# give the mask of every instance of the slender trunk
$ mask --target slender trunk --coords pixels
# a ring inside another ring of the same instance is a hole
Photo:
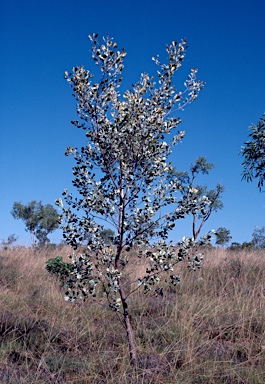
[[[199,227],[197,231],[196,230],[196,214],[194,214],[193,217],[193,238],[195,242],[197,238],[200,233],[202,228],[204,224],[207,219],[205,220],[204,218],[201,222]]]
[[[123,310],[123,319],[126,330],[129,347],[130,358],[132,366],[137,366],[137,355],[134,336],[127,304],[126,296],[123,285],[121,279],[118,280],[119,288],[119,292],[122,304]],[[120,185],[120,196],[119,219],[119,225],[118,229],[119,237],[119,243],[117,247],[117,251],[115,259],[115,268],[119,270],[120,268],[120,262],[122,255],[123,248],[124,226],[125,208],[125,204],[126,194],[124,194],[123,183],[123,178],[121,174]]]
[[[196,214],[193,214],[193,238],[195,242],[196,240],[197,235],[196,232]]]
[[[36,230],[34,229],[30,232],[31,237],[31,241],[34,248],[36,244]]]
[[[123,308],[123,315],[124,323],[126,328],[128,344],[129,344],[130,359],[133,366],[137,366],[137,355],[134,335],[132,327],[126,299],[126,297],[122,283],[120,279],[119,280],[119,290]]]

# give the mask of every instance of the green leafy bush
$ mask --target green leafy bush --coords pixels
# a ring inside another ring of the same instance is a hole
[[[63,261],[61,256],[57,256],[56,258],[52,258],[46,261],[46,268],[48,272],[55,275],[64,283],[65,281],[70,275],[73,269],[73,265],[69,263],[67,263]]]

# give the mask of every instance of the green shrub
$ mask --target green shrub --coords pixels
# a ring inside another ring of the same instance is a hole
[[[46,261],[46,268],[48,272],[55,275],[59,278],[62,283],[64,283],[67,278],[69,278],[70,274],[71,273],[73,269],[73,265],[69,263],[67,263],[63,261],[61,256],[57,256],[56,258],[52,258]]]

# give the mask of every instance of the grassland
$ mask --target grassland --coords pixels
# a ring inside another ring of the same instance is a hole
[[[84,303],[72,304],[64,301],[64,291],[59,281],[45,270],[45,260],[61,255],[66,262],[69,249],[37,250],[16,247],[0,251],[0,334],[1,338],[0,357],[0,383],[17,384],[67,383],[84,384],[156,384],[160,383],[189,384],[211,383],[242,384],[265,384],[265,251],[233,252],[221,249],[207,250],[203,270],[196,272],[181,269],[182,281],[176,288],[165,290],[164,297],[146,296],[137,292],[131,296],[131,311],[139,358],[139,367],[135,369],[129,365],[126,333],[116,314],[108,310],[106,306],[90,301]],[[137,268],[143,268],[136,259]]]

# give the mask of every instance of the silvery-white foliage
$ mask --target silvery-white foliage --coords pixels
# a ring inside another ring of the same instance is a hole
[[[190,193],[183,196],[180,192],[182,185],[177,179],[168,181],[167,175],[172,166],[168,159],[175,145],[183,139],[185,132],[177,130],[181,120],[174,116],[176,112],[195,100],[205,84],[196,78],[197,70],[192,69],[181,90],[177,89],[173,83],[173,76],[182,64],[187,48],[186,41],[173,42],[166,47],[168,58],[167,63],[161,63],[158,56],[153,58],[158,69],[155,77],[144,72],[137,83],[121,94],[122,75],[126,53],[118,48],[117,44],[111,37],[103,38],[103,42],[99,43],[97,35],[88,36],[92,44],[92,58],[100,70],[96,81],[93,74],[82,66],[73,68],[71,73],[65,72],[65,78],[71,87],[77,103],[78,120],[72,121],[73,126],[84,130],[87,143],[80,149],[72,147],[67,148],[66,155],[72,155],[75,161],[73,185],[79,193],[78,197],[73,196],[67,189],[63,193],[63,199],[56,201],[62,210],[62,223],[65,240],[75,249],[72,257],[74,270],[68,284],[67,300],[73,301],[79,298],[84,299],[89,295],[96,296],[99,291],[107,296],[110,308],[117,311],[125,300],[122,292],[121,281],[129,261],[130,250],[135,249],[149,262],[145,276],[139,276],[138,283],[147,292],[159,283],[165,271],[170,274],[169,281],[175,285],[180,277],[174,274],[174,266],[185,258],[190,257],[189,261],[191,268],[199,267],[202,259],[201,255],[189,255],[195,244],[191,239],[183,239],[178,254],[172,245],[167,243],[168,234],[178,219],[183,218],[195,210],[203,214],[205,207],[209,202],[206,196],[196,199],[196,193]],[[99,218],[115,229],[116,235],[114,247],[106,247],[100,235],[102,228]],[[78,245],[88,238],[88,244],[82,252],[78,254]]]

